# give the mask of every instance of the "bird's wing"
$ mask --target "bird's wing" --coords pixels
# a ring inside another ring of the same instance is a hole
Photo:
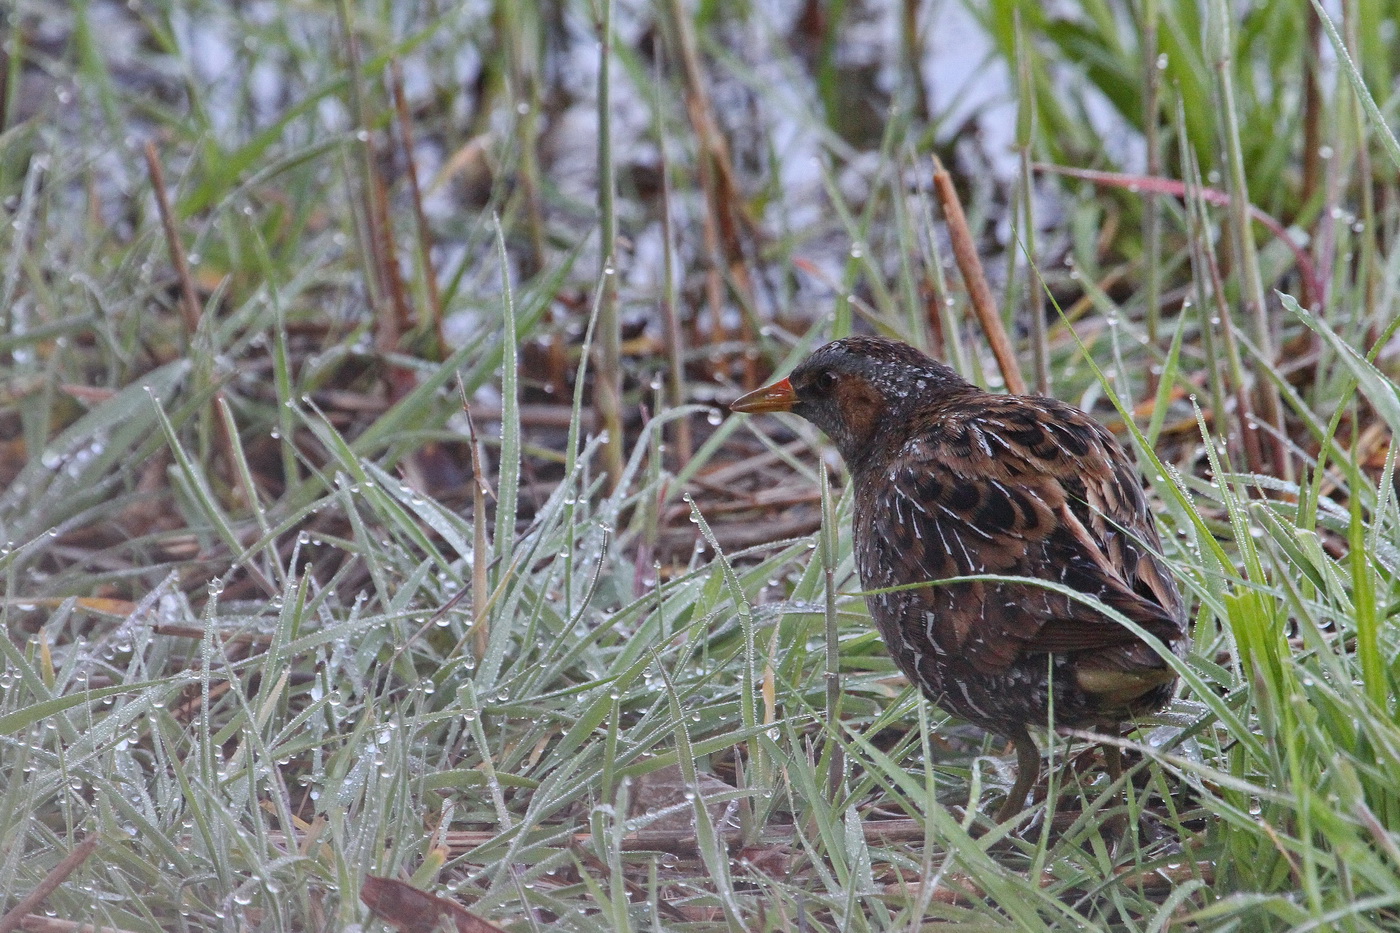
[[[1049,400],[994,396],[986,403],[931,419],[906,446],[874,493],[873,514],[889,519],[879,551],[891,583],[980,574],[1019,576],[1048,580],[1095,597],[1170,643],[1184,632],[1180,598],[1174,582],[1157,557],[1159,541],[1133,465],[1105,429],[1077,409]],[[999,670],[1028,653],[1075,651],[1129,644],[1139,639],[1130,630],[1077,600],[1034,584],[973,583],[917,588],[931,639],[942,651],[958,653],[981,670]]]

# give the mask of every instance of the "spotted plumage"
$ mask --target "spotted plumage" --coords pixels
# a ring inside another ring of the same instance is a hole
[[[855,557],[872,617],[901,669],[939,706],[1016,743],[1021,773],[998,818],[1018,812],[1038,769],[1039,757],[1026,726],[1053,725],[1116,730],[1127,719],[1162,708],[1174,689],[1175,675],[1165,660],[1132,630],[1075,596],[1081,593],[1121,614],[1181,655],[1189,641],[1178,588],[1159,558],[1160,542],[1137,472],[1110,433],[1080,410],[1050,398],[988,394],[910,346],[880,338],[850,337],[819,348],[784,380],[739,399],[732,408],[741,412],[790,411],[813,422],[830,436],[848,465],[854,489]],[[1027,580],[957,580],[979,574]]]

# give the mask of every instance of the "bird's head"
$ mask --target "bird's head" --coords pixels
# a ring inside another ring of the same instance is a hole
[[[855,336],[827,343],[798,365],[788,377],[741,397],[729,407],[741,413],[788,412],[802,416],[826,432],[851,468],[858,467],[877,447],[875,441],[882,432],[906,431],[917,413],[944,396],[970,391],[974,388],[949,368],[906,344],[878,337]]]

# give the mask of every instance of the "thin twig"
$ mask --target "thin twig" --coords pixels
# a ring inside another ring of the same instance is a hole
[[[64,920],[30,913],[22,919],[19,929],[24,933],[133,933],[122,928],[101,926],[69,920]]]
[[[1324,67],[1322,24],[1316,16],[1308,16],[1306,45],[1302,55],[1304,72],[1303,131],[1302,160],[1303,164],[1302,179],[1298,202],[1306,207],[1319,195],[1322,186],[1324,109],[1328,106],[1322,86],[1322,74]],[[1326,213],[1320,211],[1317,216],[1321,219]]]
[[[728,145],[708,92],[709,82],[704,72],[689,12],[681,0],[670,0],[667,8],[685,83],[685,103],[698,148],[700,182],[707,201],[705,244],[721,262],[746,313],[740,314],[740,333],[728,335],[720,318],[720,307],[723,284],[717,269],[712,269],[708,279],[708,290],[718,339],[741,339],[746,347],[753,347],[757,338],[749,311],[753,306],[753,288],[743,250],[742,232],[748,225],[742,211],[743,199],[740,193]],[[758,383],[758,357],[751,353],[744,355],[743,385],[749,389]]]
[[[1097,185],[1121,188],[1132,191],[1167,195],[1185,199],[1188,195],[1188,186],[1182,181],[1166,178],[1073,168],[1043,163],[1034,163],[1033,170],[1085,180]],[[1249,205],[1247,209],[1252,219],[1261,224],[1288,247],[1297,265],[1303,293],[1300,303],[1305,307],[1314,308],[1325,287],[1310,256],[1289,236],[1286,228],[1280,221],[1254,205]],[[1228,193],[1215,188],[1191,185],[1190,195],[1217,206],[1229,206],[1233,201]]]
[[[175,218],[170,203],[161,163],[154,142],[147,141],[144,152],[152,187],[167,243],[167,247],[180,288],[182,313],[188,337],[192,340],[198,329],[201,316],[201,308],[190,271],[186,254],[179,236]]]
[[[351,115],[358,129],[355,148],[360,162],[360,189],[357,193],[361,200],[370,265],[368,278],[374,300],[375,320],[375,346],[383,355],[399,351],[402,336],[411,326],[411,314],[396,259],[396,247],[389,215],[387,187],[375,162],[373,124],[368,103],[361,87],[362,69],[358,43],[347,0],[339,0],[336,6],[346,57],[347,85]],[[386,373],[386,384],[391,398],[398,400],[412,387],[412,373],[392,365]]]
[[[411,114],[406,101],[401,63],[396,58],[391,64],[391,88],[402,142],[406,173],[409,185],[416,226],[421,268],[427,295],[437,357],[440,361],[446,342],[442,331],[443,309],[436,271],[432,258],[433,239],[423,206],[422,190],[414,156],[415,148]]]
[[[99,832],[91,832],[54,866],[34,890],[17,902],[13,908],[0,919],[0,933],[12,933],[19,928],[26,915],[36,910],[95,850],[101,838]]]
[[[162,166],[154,142],[147,141],[144,152],[153,191],[167,244],[167,248],[180,290],[180,307],[188,341],[194,341],[199,328],[202,312],[185,250],[179,236],[176,219],[171,206]],[[256,492],[245,487],[237,469],[239,458],[236,454],[236,437],[229,431],[226,420],[219,416],[219,407],[228,405],[221,390],[216,390],[214,396],[213,426],[217,442],[225,457],[228,466],[231,489],[250,507],[256,503]]]
[[[934,176],[935,189],[942,207],[956,261],[968,291],[972,307],[1000,369],[1007,389],[1013,394],[1025,394],[1027,388],[992,294],[986,280],[973,238],[950,175],[935,156],[934,163]]]

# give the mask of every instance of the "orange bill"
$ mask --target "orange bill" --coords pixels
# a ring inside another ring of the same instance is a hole
[[[789,379],[785,378],[769,386],[758,389],[743,396],[729,406],[732,411],[744,413],[788,412],[798,400]]]

